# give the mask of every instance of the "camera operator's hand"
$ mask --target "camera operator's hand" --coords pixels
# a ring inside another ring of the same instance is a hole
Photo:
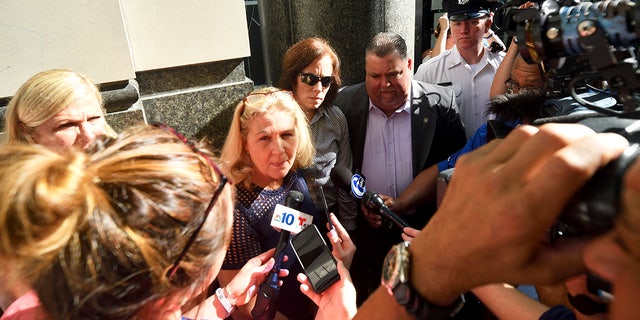
[[[547,229],[556,219],[570,198],[595,171],[611,160],[619,156],[628,143],[623,137],[613,134],[597,134],[582,125],[570,124],[550,124],[540,127],[522,126],[510,133],[505,139],[492,141],[483,147],[460,158],[441,206],[422,232],[411,243],[413,284],[423,296],[435,303],[446,305],[452,302],[457,295],[479,285],[500,282],[542,284],[553,283],[584,271],[580,256],[585,244],[584,240],[572,239],[551,245],[544,241]]]
[[[610,319],[637,319],[640,309],[638,298],[640,294],[640,161],[636,160],[625,176],[625,181],[623,193],[623,210],[617,220],[613,231],[590,244],[584,254],[585,264],[589,269],[613,284],[614,301],[610,308]]]

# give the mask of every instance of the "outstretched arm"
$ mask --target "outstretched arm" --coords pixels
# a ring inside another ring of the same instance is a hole
[[[431,57],[434,57],[438,55],[446,49],[446,44],[448,36],[449,24],[447,13],[445,13],[439,17],[440,32],[437,38],[433,49],[431,53]]]
[[[500,64],[497,70],[492,83],[490,91],[490,99],[497,95],[507,93],[507,88],[505,82],[510,78],[512,69],[515,61],[518,55],[518,47],[516,43],[514,38],[511,42],[507,50],[506,54],[504,58]]]
[[[505,283],[491,284],[485,285],[472,289],[472,292],[482,301],[484,305],[488,307],[497,318],[503,320],[538,320],[542,314],[548,310],[549,308],[519,291],[514,287]]]
[[[497,95],[506,93],[507,90],[505,82],[510,78],[512,69],[515,61],[518,56],[518,46],[516,42],[517,39],[514,36],[507,50],[506,54],[497,71],[491,86],[490,93],[490,99]],[[532,2],[527,2],[519,6],[519,8],[528,8],[534,5]]]
[[[410,211],[427,202],[431,199],[434,199],[436,195],[436,184],[439,171],[437,165],[432,165],[432,166],[420,172],[398,197],[394,199],[385,199],[385,203],[390,209],[399,214]]]
[[[234,319],[250,318],[250,313],[255,303],[255,296],[261,283],[265,281],[267,275],[272,269],[275,262],[272,257],[274,253],[275,249],[271,249],[251,259],[239,270],[224,270],[220,271],[218,278],[226,298],[230,303],[238,308],[234,313]],[[191,315],[194,310],[199,317],[210,319],[224,319],[227,315],[219,300],[215,294],[200,305],[202,307],[192,309],[186,316]],[[279,276],[283,277],[288,275],[288,270],[281,269]],[[225,316],[221,318],[216,318],[222,315]]]

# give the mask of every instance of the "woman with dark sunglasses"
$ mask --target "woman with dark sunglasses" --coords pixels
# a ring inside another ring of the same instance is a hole
[[[236,278],[205,301],[207,290],[219,271],[231,234],[233,199],[233,190],[202,144],[191,143],[172,129],[163,126],[129,128],[116,138],[99,139],[85,152],[74,150],[57,153],[38,145],[12,144],[0,150],[0,260],[14,266],[34,290],[11,305],[1,319],[188,319],[181,312],[196,306],[188,315],[195,318],[224,319],[238,306],[249,300],[274,264],[273,251],[269,251],[249,261]]]
[[[319,38],[308,38],[298,42],[288,49],[283,59],[281,72],[278,87],[292,91],[295,99],[303,110],[310,125],[316,154],[312,164],[305,169],[305,178],[309,187],[312,198],[318,208],[324,208],[323,197],[325,197],[329,211],[335,213],[345,228],[352,231],[355,227],[356,205],[347,193],[334,187],[330,179],[330,173],[334,166],[338,166],[351,169],[352,159],[347,123],[344,115],[339,108],[333,105],[333,101],[341,85],[340,70],[340,61],[335,51],[326,40]]]

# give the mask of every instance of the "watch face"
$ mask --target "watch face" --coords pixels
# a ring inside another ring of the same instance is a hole
[[[464,303],[463,297],[450,306],[441,307],[431,304],[412,288],[410,281],[410,263],[411,255],[408,248],[409,244],[405,242],[397,245],[393,246],[385,258],[383,265],[383,270],[381,280],[382,284],[387,290],[390,295],[394,297],[399,304],[405,307],[408,313],[419,319],[431,319],[435,320],[444,319],[449,319],[458,312]]]
[[[382,278],[383,285],[390,290],[394,289],[400,281],[399,275],[401,262],[401,257],[398,246],[394,246],[389,252],[385,258],[383,265]]]

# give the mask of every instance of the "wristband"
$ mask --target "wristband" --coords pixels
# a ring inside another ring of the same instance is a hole
[[[224,294],[224,293],[222,288],[217,288],[215,292],[216,295],[218,300],[225,310],[227,314],[227,318],[235,309],[235,305],[232,304],[227,298]]]

